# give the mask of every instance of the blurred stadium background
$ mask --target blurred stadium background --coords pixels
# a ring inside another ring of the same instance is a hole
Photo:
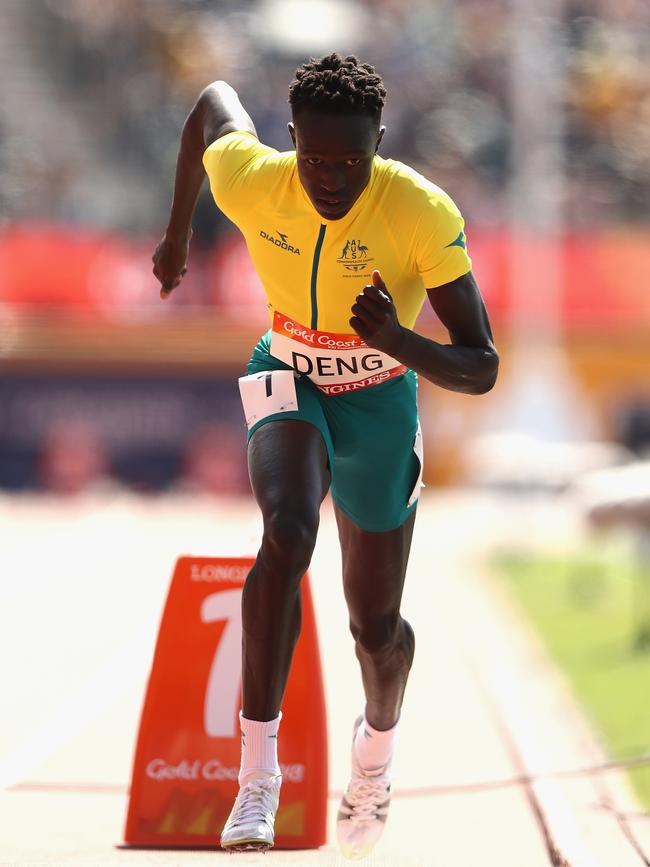
[[[150,268],[151,250],[165,226],[180,127],[200,88],[221,77],[237,88],[264,141],[283,150],[288,147],[286,89],[298,62],[334,48],[371,59],[385,78],[389,94],[383,154],[409,162],[450,192],[464,212],[475,269],[493,320],[504,369],[496,392],[473,400],[425,387],[420,391],[428,446],[427,481],[439,484],[474,481],[496,469],[524,484],[545,441],[618,443],[638,453],[648,446],[650,278],[650,73],[644,56],[650,33],[650,9],[643,0],[553,0],[540,7],[526,0],[456,0],[452,2],[241,0],[5,0],[0,6],[0,346],[3,368],[0,426],[0,489],[72,491],[110,482],[150,493],[183,484],[214,491],[247,491],[242,421],[234,382],[267,318],[261,292],[239,232],[218,212],[205,191],[197,211],[190,272],[170,303],[161,304]],[[424,311],[418,327],[437,334],[433,316]],[[502,432],[516,433],[503,449]]]

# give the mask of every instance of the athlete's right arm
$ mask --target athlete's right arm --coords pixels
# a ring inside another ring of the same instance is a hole
[[[154,274],[161,284],[160,297],[165,299],[180,282],[186,272],[192,217],[205,175],[202,160],[205,149],[214,141],[230,132],[242,131],[257,135],[253,122],[243,107],[234,89],[224,81],[217,81],[207,86],[202,92],[187,118],[182,131],[176,167],[173,198],[167,228],[152,257]]]

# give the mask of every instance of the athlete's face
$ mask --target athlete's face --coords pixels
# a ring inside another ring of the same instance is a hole
[[[296,151],[299,177],[304,189],[319,215],[329,220],[341,219],[348,212],[369,181],[374,157],[384,132],[376,120],[365,114],[345,115],[334,115],[302,110],[288,126]]]

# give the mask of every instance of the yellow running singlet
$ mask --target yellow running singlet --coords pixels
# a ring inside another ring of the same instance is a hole
[[[463,218],[451,198],[441,189],[405,164],[375,156],[369,182],[349,212],[339,220],[327,220],[317,213],[299,181],[295,151],[281,153],[265,145],[250,133],[232,132],[216,140],[206,149],[203,160],[216,204],[242,231],[255,267],[265,288],[272,321],[276,312],[311,329],[342,334],[354,334],[349,322],[355,297],[370,280],[373,269],[379,269],[396,306],[400,323],[411,330],[424,303],[425,289],[443,285],[471,271],[471,261],[467,253]]]

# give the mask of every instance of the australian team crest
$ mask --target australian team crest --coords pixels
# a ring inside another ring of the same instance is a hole
[[[369,255],[369,251],[367,246],[363,244],[361,240],[353,239],[347,239],[340,256],[337,260],[338,263],[343,265],[348,271],[363,271],[373,260]]]

